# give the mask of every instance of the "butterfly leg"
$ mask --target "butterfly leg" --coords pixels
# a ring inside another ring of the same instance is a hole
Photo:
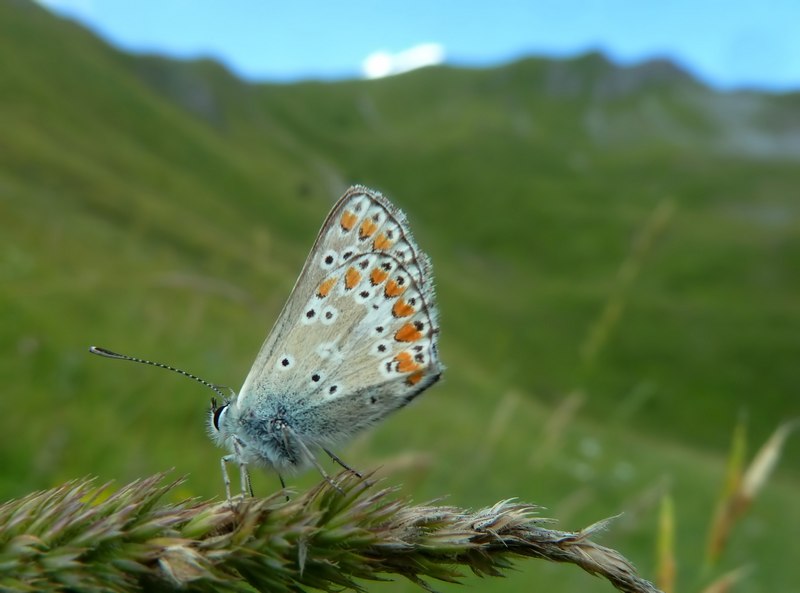
[[[287,426],[284,425],[285,437],[288,442],[288,437],[293,437],[293,443],[296,444],[303,454],[314,466],[328,483],[341,494],[345,494],[343,491],[338,485],[326,472],[315,456],[301,439],[296,437],[294,431]]]
[[[278,473],[278,477],[281,485],[281,489],[284,490],[286,489],[286,484],[282,475]],[[288,494],[285,496],[287,502],[291,500]]]
[[[241,461],[239,465],[240,471],[242,494],[243,496],[247,496],[248,493],[251,498],[254,498],[254,494],[251,481],[247,467],[247,463]]]
[[[361,473],[351,467],[331,451],[326,448],[322,448],[329,456],[332,460],[346,470],[351,472],[360,478],[363,477]]]
[[[302,448],[306,450],[312,463],[320,473],[327,482],[343,496],[344,492],[336,482],[330,477],[316,458],[308,449],[304,444]]]
[[[231,501],[231,488],[230,490],[231,483],[229,475],[227,469],[227,463],[234,460],[234,455],[226,455],[221,458],[221,467],[223,478],[226,496],[226,501]]]
[[[234,454],[233,458],[238,461],[240,476],[240,480],[241,494],[243,498],[250,494],[251,498],[253,495],[252,486],[250,480],[249,473],[247,469],[247,463],[243,458],[241,451],[241,445],[238,439],[234,439],[233,444],[234,450]],[[227,494],[230,496],[230,491],[228,486]]]

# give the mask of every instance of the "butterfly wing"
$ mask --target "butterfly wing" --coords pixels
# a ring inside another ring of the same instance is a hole
[[[406,403],[437,380],[442,371],[437,352],[438,324],[430,261],[413,240],[404,214],[379,193],[357,185],[346,192],[328,215],[286,305],[260,351],[240,393],[237,405],[242,409],[263,398],[279,397],[290,404],[298,421],[295,430],[310,441],[332,444],[376,421]]]

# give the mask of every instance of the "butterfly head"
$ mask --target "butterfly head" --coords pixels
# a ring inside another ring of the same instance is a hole
[[[208,427],[208,431],[210,436],[218,445],[223,446],[231,435],[229,420],[231,405],[231,400],[225,399],[220,403],[216,398],[212,398],[209,412]]]

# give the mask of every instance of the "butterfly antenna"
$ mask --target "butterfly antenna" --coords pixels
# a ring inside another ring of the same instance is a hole
[[[211,383],[191,373],[166,364],[117,353],[104,348],[94,346],[90,346],[89,352],[101,356],[114,359],[130,361],[149,365],[176,372],[205,386],[212,390],[221,397],[223,401],[228,401],[228,399],[217,385]]]

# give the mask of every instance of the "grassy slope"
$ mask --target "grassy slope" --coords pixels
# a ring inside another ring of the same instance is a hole
[[[735,138],[720,122],[745,99],[715,96],[669,72],[639,89],[596,56],[565,64],[529,61],[493,71],[428,70],[373,83],[250,87],[210,63],[179,64],[118,54],[82,30],[23,3],[0,4],[0,54],[7,56],[0,79],[0,346],[0,371],[9,403],[0,423],[1,492],[8,496],[87,473],[123,480],[174,465],[191,475],[187,493],[219,493],[218,453],[202,434],[204,392],[180,378],[88,357],[84,348],[91,342],[178,364],[236,388],[289,289],[330,201],[351,180],[372,184],[392,195],[409,213],[419,240],[435,260],[444,325],[442,350],[450,371],[443,386],[350,447],[347,458],[361,467],[387,461],[421,499],[452,491],[454,502],[476,505],[514,494],[547,505],[570,528],[641,504],[643,511],[608,541],[650,569],[653,515],[644,493],[670,475],[683,521],[679,538],[684,565],[696,565],[722,461],[699,450],[722,450],[739,409],[749,408],[752,430],[761,439],[782,416],[797,415],[798,229],[796,161],[764,158],[757,131],[790,137],[794,97],[760,100],[772,106]],[[786,473],[742,528],[729,564],[769,558],[770,566],[749,584],[754,592],[798,577],[781,541],[798,522],[796,478]],[[634,282],[624,291],[616,274],[653,210],[669,199],[675,212],[643,256]],[[550,456],[541,451],[550,405],[577,387],[585,393],[584,420],[573,420]],[[628,305],[591,364],[578,354],[607,301],[620,293]],[[544,589],[586,586],[585,575],[537,567],[492,590],[512,590],[536,577]],[[257,477],[261,492],[274,486],[271,476]],[[404,450],[427,452],[397,457]]]
[[[790,362],[800,327],[800,279],[794,271],[800,263],[800,214],[795,192],[800,176],[795,159],[763,161],[741,154],[750,148],[746,139],[722,145],[727,130],[716,130],[698,104],[712,94],[687,81],[654,82],[628,94],[609,91],[580,69],[604,67],[591,57],[573,66],[584,87],[570,95],[550,86],[546,66],[533,60],[492,72],[431,70],[377,83],[355,83],[325,89],[322,107],[313,86],[263,89],[270,110],[283,115],[297,133],[347,172],[346,177],[376,182],[405,200],[427,234],[435,260],[446,262],[439,276],[447,328],[455,347],[478,355],[487,368],[504,369],[500,381],[554,401],[576,384],[590,391],[592,416],[613,415],[630,393],[648,392],[633,418],[648,429],[710,445],[720,443],[740,409],[755,405],[753,424],[762,435],[780,418],[800,412],[794,391],[800,380],[800,367]],[[653,211],[668,201],[675,210],[650,250],[634,258],[642,269],[624,296],[628,308],[591,369],[577,356],[606,301],[620,290],[617,273]],[[720,109],[738,98],[720,97]],[[702,406],[715,417],[697,413]],[[462,312],[472,296],[475,305]]]

